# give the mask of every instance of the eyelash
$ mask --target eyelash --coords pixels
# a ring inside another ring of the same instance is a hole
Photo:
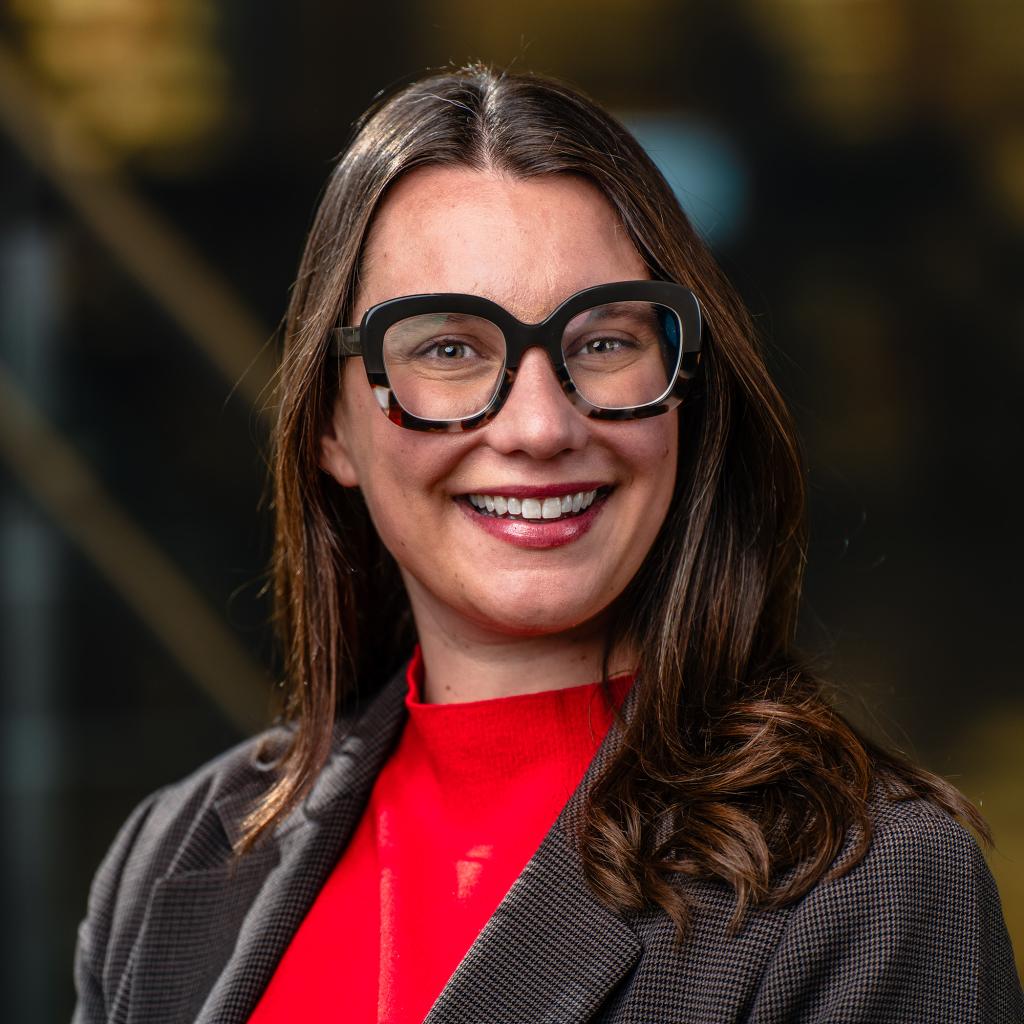
[[[596,344],[612,342],[624,348],[636,347],[635,341],[631,339],[621,337],[602,335],[588,340],[584,342],[576,348],[572,348],[566,353],[567,357],[579,355],[586,349]],[[603,353],[586,353],[599,355]]]
[[[445,348],[457,348],[471,352],[475,352],[470,343],[462,340],[445,340],[434,339],[427,343],[418,354],[424,356],[438,356],[441,350]]]
[[[600,355],[604,353],[592,351],[592,346],[602,344],[613,344],[621,348],[637,347],[635,340],[623,337],[602,335],[588,339],[575,347],[570,347],[566,354],[569,357],[585,354]],[[431,340],[423,345],[417,355],[421,357],[434,357],[441,358],[441,350],[448,348],[458,348],[466,352],[479,355],[470,341],[459,339],[446,340],[442,338]]]

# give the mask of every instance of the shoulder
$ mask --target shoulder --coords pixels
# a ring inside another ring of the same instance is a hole
[[[223,860],[232,853],[248,814],[278,779],[277,766],[295,738],[296,724],[273,726],[241,742],[203,764],[184,777],[149,794],[131,813],[119,832],[100,867],[97,878],[117,873],[125,858],[157,875],[203,869]],[[360,728],[378,729],[386,713],[401,705],[400,693],[393,683],[359,694],[359,699],[341,709],[334,723],[330,749],[331,755]]]
[[[130,814],[114,840],[96,874],[89,902],[90,918],[107,902],[127,903],[162,877],[220,866],[231,858],[246,817],[278,779],[277,764],[289,748],[295,733],[295,726],[274,726],[237,744],[184,777],[148,795]],[[346,760],[367,759],[393,731],[402,707],[401,680],[397,675],[389,685],[364,693],[335,719],[328,761],[343,749]]]
[[[689,895],[692,913],[686,941],[676,945],[674,921],[653,907],[633,922],[645,951],[617,1006],[651,998],[658,1007],[649,1019],[747,1020],[750,1024],[874,1024],[879,1021],[1024,1022],[1019,983],[995,884],[974,836],[943,810],[925,800],[891,800],[882,785],[875,785],[869,805],[871,834],[866,853],[858,860],[855,855],[862,835],[852,828],[839,855],[802,899],[784,906],[759,905],[749,909],[737,931],[729,929],[736,907],[736,894],[724,883],[681,878],[672,880]]]
[[[246,856],[246,869],[234,855],[247,816],[278,779],[277,764],[295,735],[291,727],[273,727],[229,749],[180,780],[159,789],[139,803],[122,826],[94,876],[85,917],[80,926],[75,956],[75,974],[80,1008],[74,1020],[101,1020],[127,976],[133,948],[144,930],[158,893],[173,892],[178,896],[191,885],[209,891],[211,886],[237,883],[236,870],[252,879],[270,867],[280,855],[281,839],[302,829],[318,793],[323,806],[372,779],[402,723],[403,680],[397,674],[387,685],[364,691],[343,710],[335,721],[328,756],[305,800],[270,835]]]
[[[291,732],[284,727],[273,727],[243,741],[198,767],[186,776],[152,792],[136,805],[120,828],[100,867],[98,875],[117,873],[127,855],[152,862],[157,869],[169,870],[176,867],[175,857],[187,848],[191,857],[201,857],[206,846],[220,851],[230,837],[196,830],[212,814],[220,818],[218,810],[256,797],[273,783],[273,762],[286,748]]]
[[[832,868],[788,914],[759,986],[755,1021],[792,1019],[847,1021],[890,1019],[926,1019],[940,1021],[1024,1021],[1020,987],[998,893],[984,856],[972,834],[943,809],[923,799],[893,800],[876,784],[870,803],[872,830],[869,847],[861,859],[853,863],[858,836],[852,833]]]
[[[871,824],[870,842],[860,860],[855,853],[862,838],[859,828],[851,828],[843,848],[832,867],[794,908],[794,919],[806,929],[821,917],[831,931],[855,930],[864,924],[875,926],[880,915],[892,930],[912,921],[920,924],[931,914],[945,918],[949,909],[956,905],[960,929],[968,925],[980,902],[996,896],[985,858],[974,836],[944,809],[923,798],[900,799],[890,796],[883,781],[875,780],[868,806]],[[936,919],[934,937],[940,939],[944,921]]]
[[[135,807],[119,830],[95,874],[89,894],[87,914],[80,927],[76,952],[76,980],[81,1003],[88,1003],[90,991],[100,991],[97,963],[105,961],[105,970],[117,977],[126,964],[118,963],[117,949],[127,952],[131,945],[117,942],[119,936],[137,931],[145,914],[149,895],[158,880],[175,871],[197,870],[225,861],[231,856],[231,821],[241,821],[241,813],[272,781],[271,763],[287,743],[289,732],[283,728],[272,728],[240,743],[196,769],[186,777],[152,792]],[[105,951],[116,951],[108,958]]]
[[[849,870],[850,883],[857,887],[901,889],[908,886],[931,891],[941,886],[948,900],[956,894],[947,888],[952,884],[964,885],[974,876],[986,874],[988,870],[981,850],[973,834],[942,808],[923,798],[899,799],[889,796],[883,783],[875,781],[868,807],[872,826],[870,844],[864,857]],[[836,872],[844,872],[859,838],[858,831],[852,830],[834,866]],[[830,890],[830,883],[822,882],[814,892],[823,899]]]
[[[220,851],[234,836],[196,828],[212,815],[222,821],[224,810],[255,799],[274,782],[274,762],[286,750],[291,731],[282,727],[274,727],[243,741],[200,766],[186,776],[151,793],[134,810],[122,827],[108,855],[108,860],[121,847],[130,845],[134,854],[158,861],[164,869],[176,868],[175,855],[187,848],[189,857],[199,859],[207,852]]]

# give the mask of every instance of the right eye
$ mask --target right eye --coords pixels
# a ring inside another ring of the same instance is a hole
[[[437,359],[441,361],[462,361],[473,357],[478,354],[466,341],[452,339],[433,339],[420,347],[414,355],[419,358]]]

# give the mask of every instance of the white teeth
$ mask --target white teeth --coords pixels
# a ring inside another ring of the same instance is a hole
[[[538,519],[542,518],[542,505],[540,500],[531,498],[521,500],[521,509],[523,518],[528,519]]]
[[[559,518],[562,512],[561,499],[557,497],[550,497],[544,499],[542,506],[542,517],[545,519],[555,519]]]
[[[515,516],[531,520],[555,520],[567,515],[575,515],[588,508],[596,498],[597,490],[586,491],[554,497],[517,499],[519,498],[484,494],[471,494],[467,496],[470,503],[478,510],[498,516]]]

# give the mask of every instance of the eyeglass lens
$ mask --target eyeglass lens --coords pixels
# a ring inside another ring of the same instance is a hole
[[[398,403],[410,413],[423,419],[454,420],[472,417],[487,407],[498,389],[506,363],[506,342],[501,328],[485,318],[457,313],[437,312],[410,317],[393,324],[384,335],[383,356],[390,384]],[[560,351],[574,386],[583,398],[600,409],[628,409],[660,401],[671,388],[682,352],[682,324],[677,312],[663,305],[644,301],[622,301],[597,305],[576,315],[563,329]]]

